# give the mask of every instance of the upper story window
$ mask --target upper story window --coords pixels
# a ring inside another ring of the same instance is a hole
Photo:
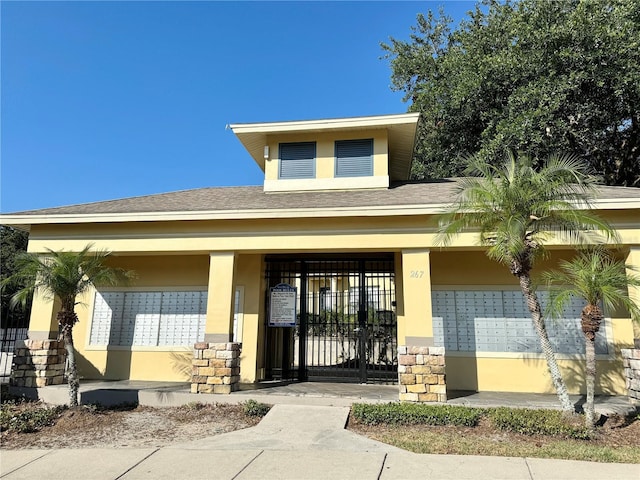
[[[315,178],[316,142],[296,142],[294,143],[281,143],[279,146],[279,172],[278,174],[280,179],[304,179]]]
[[[354,140],[336,141],[335,146],[335,156],[336,158],[335,171],[335,177],[348,177],[373,176],[373,139],[362,139],[360,140]]]

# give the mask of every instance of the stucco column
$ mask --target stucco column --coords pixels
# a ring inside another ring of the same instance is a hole
[[[640,276],[640,246],[635,245],[631,247],[628,255],[626,259],[626,264],[633,269],[627,269],[628,275]],[[640,287],[629,286],[629,296],[640,308]],[[636,339],[640,338],[640,334],[635,335]],[[640,349],[640,344],[635,345],[635,347]],[[636,326],[635,331],[639,330]],[[637,340],[636,343],[640,343]]]
[[[398,372],[399,400],[405,402],[445,402],[447,398],[445,366],[445,347],[435,347],[433,335],[430,263],[430,251],[426,249],[403,250],[401,254],[401,274],[397,275],[401,280],[402,301],[399,305],[398,314]]]
[[[426,249],[402,250],[401,256],[400,269],[396,277],[402,281],[398,289],[402,291],[402,298],[398,310],[398,345],[425,346],[425,347],[434,346],[433,338],[430,262],[430,251]]]
[[[242,350],[240,360],[241,382],[246,383],[254,383],[258,377],[257,373],[258,361],[264,342],[264,324],[261,320],[260,311],[264,301],[262,294],[262,280],[264,276],[262,269],[263,263],[261,255],[240,255],[236,272],[237,283],[244,286],[243,323]]]
[[[211,252],[210,257],[207,309],[205,332],[205,342],[228,342],[232,340],[233,326],[234,284],[236,257],[234,252]]]
[[[32,307],[30,317],[28,333],[28,338],[32,340],[38,340],[57,339],[58,335],[57,308],[56,302],[51,298],[46,297],[40,293],[36,292],[33,299]]]

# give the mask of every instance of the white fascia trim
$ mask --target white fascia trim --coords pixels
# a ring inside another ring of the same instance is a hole
[[[450,203],[403,205],[317,208],[223,210],[156,212],[107,213],[99,214],[58,214],[24,215],[14,214],[0,215],[0,224],[11,226],[23,226],[45,224],[134,222],[163,221],[216,220],[251,219],[296,218],[363,217],[422,215],[444,214]],[[615,210],[620,209],[640,209],[640,199],[601,200],[593,202],[595,209]]]
[[[235,134],[248,133],[265,133],[290,132],[312,130],[327,130],[340,129],[352,127],[381,127],[398,124],[412,124],[417,123],[420,113],[409,113],[407,114],[398,114],[374,116],[327,119],[300,121],[274,122],[239,124],[231,124],[230,127]]]
[[[380,216],[405,215],[425,215],[443,213],[445,204],[431,205],[373,206],[354,207],[283,209],[238,210],[222,211],[217,210],[209,211],[150,212],[138,213],[91,214],[29,215],[6,215],[0,216],[0,223],[4,225],[25,225],[71,223],[96,223],[162,221],[215,220],[248,219],[293,218],[308,218]]]
[[[640,198],[624,198],[608,199],[605,198],[601,199],[597,199],[591,202],[592,207],[599,210],[616,209],[640,209]]]

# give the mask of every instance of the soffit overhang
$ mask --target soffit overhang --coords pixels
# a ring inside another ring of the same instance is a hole
[[[241,124],[233,124],[229,126],[248,152],[261,169],[265,170],[264,148],[268,143],[270,136],[298,133],[317,133],[355,131],[369,131],[377,129],[387,130],[389,151],[389,175],[391,181],[403,181],[409,178],[415,143],[417,125],[420,117],[419,113],[401,114],[314,120]]]

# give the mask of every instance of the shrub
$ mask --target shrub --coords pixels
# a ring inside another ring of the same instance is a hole
[[[488,417],[493,427],[500,430],[529,435],[544,435],[578,439],[590,439],[591,433],[578,418],[573,419],[565,417],[561,411],[553,410],[522,409],[505,407],[486,409],[452,405],[434,405],[405,403],[365,404],[359,403],[352,406],[351,412],[352,416],[357,422],[368,425],[386,424],[397,425],[433,425],[476,426],[482,417]]]
[[[482,415],[482,409],[450,405],[433,405],[402,403],[372,404],[365,404],[359,403],[352,406],[351,412],[356,421],[369,425],[383,424],[402,425],[412,425],[416,424],[433,425],[476,426]]]
[[[270,410],[271,406],[251,399],[242,403],[244,414],[248,416],[259,417],[264,417]]]
[[[65,406],[47,407],[30,405],[26,408],[13,404],[7,403],[0,406],[0,431],[15,431],[23,433],[35,432],[46,426],[54,425],[55,421],[67,407]]]
[[[562,411],[552,410],[517,409],[502,407],[488,410],[488,416],[493,426],[501,430],[519,433],[527,435],[547,435],[578,439],[586,439],[590,438],[590,431],[582,424],[565,417]]]

